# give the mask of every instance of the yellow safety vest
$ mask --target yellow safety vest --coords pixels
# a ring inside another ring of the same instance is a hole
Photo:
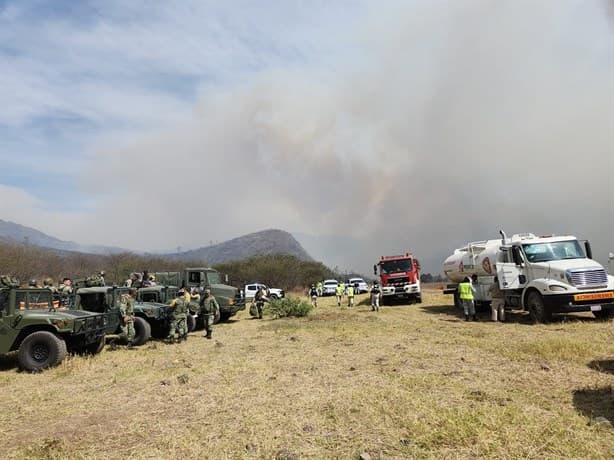
[[[473,294],[473,292],[471,284],[467,282],[462,282],[464,283],[460,283],[458,288],[459,292],[459,296],[461,300],[472,300],[474,299]]]

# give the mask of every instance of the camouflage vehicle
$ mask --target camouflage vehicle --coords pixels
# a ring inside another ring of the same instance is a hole
[[[120,309],[121,295],[129,292],[130,288],[113,286],[94,286],[92,287],[83,287],[76,290],[74,301],[74,308],[104,314],[105,318],[105,332],[108,336],[121,334],[121,320]],[[136,302],[134,309],[136,318],[134,324],[136,334],[133,344],[138,346],[143,344],[151,338],[152,334],[156,337],[165,337],[168,330],[168,306],[160,304],[147,302]]]
[[[90,312],[60,309],[52,297],[52,292],[47,289],[23,288],[1,284],[0,289],[0,354],[17,351],[17,360],[20,368],[29,371],[37,371],[58,365],[69,352],[97,354],[104,348],[104,316]]]
[[[137,301],[144,302],[149,302],[169,304],[175,299],[180,288],[176,286],[167,286],[158,285],[139,288],[137,291]],[[196,302],[190,302],[189,309],[189,313],[187,320],[188,332],[192,332],[194,330],[204,329],[204,318],[198,315],[200,308],[199,304]],[[214,323],[219,322],[220,318],[219,311],[214,318]]]
[[[219,272],[212,268],[207,268],[200,267],[196,268],[187,268],[180,272],[161,272],[153,273],[158,284],[185,287],[189,289],[196,288],[200,290],[209,289],[220,305],[220,320],[226,320],[235,315],[238,311],[245,310],[245,300],[242,296],[240,290],[232,286],[223,283],[222,278]],[[224,282],[228,283],[227,276]]]

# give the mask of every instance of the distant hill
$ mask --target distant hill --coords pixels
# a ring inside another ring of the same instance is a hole
[[[252,256],[266,254],[286,254],[294,256],[301,260],[310,261],[314,260],[290,233],[282,230],[271,229],[249,234],[210,246],[184,252],[169,254],[165,256],[173,260],[183,260],[206,261],[208,265],[244,259]]]
[[[112,247],[92,245],[83,245],[68,241],[64,241],[48,235],[36,229],[0,219],[0,242],[9,243],[24,244],[63,251],[81,252],[95,254],[106,254],[119,253],[129,251],[126,249]]]
[[[286,254],[294,256],[301,260],[310,261],[314,260],[291,234],[285,231],[272,229],[249,234],[210,246],[178,253],[164,254],[164,259],[206,262],[208,264],[214,264],[244,259],[255,255],[270,254]],[[138,253],[140,252],[122,248],[91,245],[84,245],[68,241],[64,241],[46,234],[36,229],[0,219],[0,243],[23,244],[61,251],[77,252],[104,255],[128,252]]]

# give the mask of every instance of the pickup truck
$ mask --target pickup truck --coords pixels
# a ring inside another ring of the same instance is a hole
[[[244,285],[244,295],[246,300],[250,300],[253,299],[258,289],[262,286],[266,291],[267,286],[261,283],[253,283]],[[280,299],[285,297],[285,293],[284,290],[276,288],[268,288],[270,295],[271,299]]]

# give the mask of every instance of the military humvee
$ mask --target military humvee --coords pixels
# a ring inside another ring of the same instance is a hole
[[[129,292],[130,288],[113,286],[96,286],[92,287],[83,287],[76,290],[73,308],[98,313],[103,313],[105,317],[105,332],[108,336],[121,334],[122,319],[120,313],[121,295]],[[135,302],[135,321],[134,325],[136,334],[133,345],[142,345],[151,338],[153,332],[155,337],[165,337],[168,330],[168,321],[167,317],[168,307],[161,304],[146,302]]]
[[[52,298],[52,292],[47,289],[20,288],[15,286],[1,286],[0,291],[0,354],[17,351],[17,360],[20,368],[29,371],[37,371],[57,365],[63,360],[68,352],[97,354],[104,348],[104,315],[89,312],[61,309]]]

